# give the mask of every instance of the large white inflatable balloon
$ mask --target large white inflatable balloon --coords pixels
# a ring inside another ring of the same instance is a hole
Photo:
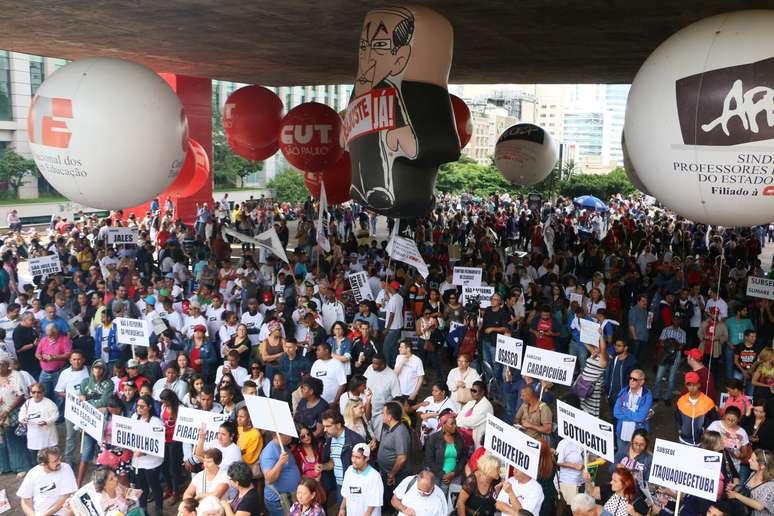
[[[525,186],[538,183],[549,175],[558,158],[558,147],[549,132],[539,126],[527,123],[522,123],[512,126],[504,131],[498,140],[495,147],[495,164],[505,178],[512,183]]]
[[[625,131],[622,131],[621,145],[622,149],[625,173],[632,184],[641,192],[649,196],[650,194],[642,182],[630,158],[626,144]]]
[[[710,17],[686,27],[662,43],[643,64],[632,85],[626,111],[626,145],[631,160],[647,190],[665,205],[693,221],[726,226],[745,226],[771,222],[774,215],[774,10],[750,10]]]
[[[67,198],[90,207],[104,209],[119,209],[142,204],[163,191],[176,177],[184,161],[188,146],[186,117],[179,99],[163,79],[149,69],[136,63],[110,58],[89,58],[66,64],[43,82],[31,104],[28,121],[28,137],[34,159],[42,174],[54,188]]]

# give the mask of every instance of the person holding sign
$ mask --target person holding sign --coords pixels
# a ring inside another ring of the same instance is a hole
[[[152,490],[156,510],[156,514],[162,514],[164,498],[160,478],[161,468],[164,458],[134,450],[132,465],[136,473],[137,485],[143,491],[140,500],[140,507],[146,510],[149,494]],[[154,402],[150,396],[142,396],[135,405],[136,414],[131,418],[163,428],[163,422],[154,413]]]
[[[583,343],[589,353],[581,373],[576,380],[572,390],[580,399],[580,405],[582,410],[596,417],[599,417],[603,378],[608,362],[609,357],[606,348],[606,343],[602,329],[600,325],[599,334],[599,341],[598,346],[594,346],[587,343]]]

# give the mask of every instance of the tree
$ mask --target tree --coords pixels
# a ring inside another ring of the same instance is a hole
[[[254,172],[263,169],[264,165],[262,161],[252,161],[241,157],[234,153],[228,144],[220,115],[216,113],[213,119],[213,131],[212,135],[213,153],[213,174],[216,186],[227,186],[225,185],[244,186],[244,178]]]
[[[39,175],[39,171],[34,161],[25,158],[20,155],[12,148],[7,148],[2,154],[0,158],[0,181],[5,182],[11,189],[15,198],[17,198],[19,189],[24,183],[29,173],[36,177]]]
[[[623,168],[618,167],[607,174],[579,174],[572,176],[569,180],[565,181],[560,190],[562,195],[573,198],[582,195],[593,195],[604,200],[617,193],[624,195],[630,195],[637,190],[629,180]]]
[[[436,187],[440,192],[456,194],[466,192],[480,196],[488,196],[494,193],[521,193],[523,189],[512,184],[506,180],[493,164],[481,165],[472,159],[464,155],[456,162],[448,163],[441,166],[436,182]]]
[[[281,171],[268,183],[267,187],[274,191],[274,197],[277,202],[289,202],[293,204],[304,201],[309,196],[309,192],[305,185],[303,175],[293,170],[286,168]]]

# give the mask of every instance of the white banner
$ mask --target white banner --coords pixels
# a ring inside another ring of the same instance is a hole
[[[116,318],[113,323],[117,325],[117,342],[120,344],[134,345],[147,347],[150,345],[149,341],[151,332],[148,322],[144,320],[124,318]]]
[[[228,419],[226,415],[186,407],[181,405],[178,410],[176,422],[174,430],[173,439],[176,441],[195,445],[199,437],[199,430],[203,421],[205,423],[206,433],[204,443],[204,448],[207,449],[213,446],[217,442],[217,438],[219,427]]]
[[[557,399],[557,430],[560,437],[572,440],[591,453],[610,462],[614,462],[614,426],[610,423],[585,412]]]
[[[523,350],[523,341],[519,339],[513,338],[505,335],[497,334],[495,360],[498,363],[517,369],[521,369],[521,361]]]
[[[453,279],[452,284],[460,286],[474,286],[476,287],[481,286],[483,272],[481,268],[459,267],[454,267],[453,272]]]
[[[580,331],[580,339],[581,343],[585,343],[595,347],[599,347],[600,332],[599,334],[600,324],[597,322],[582,318],[579,319]]]
[[[427,265],[421,255],[414,241],[404,237],[394,236],[389,245],[387,250],[390,257],[394,260],[405,263],[416,268],[419,273],[426,279],[429,274],[429,270]]]
[[[261,247],[275,255],[286,263],[289,263],[286,253],[273,226],[268,230],[254,237],[244,234],[223,225],[222,232],[226,241],[226,236],[230,236],[242,242],[250,243]]]
[[[104,414],[95,407],[86,401],[81,401],[79,395],[79,389],[72,388],[67,390],[65,394],[65,409],[64,418],[79,427],[100,444],[103,438]]]
[[[489,452],[507,462],[533,479],[537,478],[540,455],[540,442],[494,416],[490,413],[487,417],[484,447]]]
[[[244,397],[254,427],[265,430],[297,438],[298,436],[295,423],[288,404],[286,402],[260,396],[246,395]]]
[[[326,252],[330,252],[330,242],[326,234],[325,227],[325,223],[327,212],[327,196],[322,179],[320,182],[320,197],[318,211],[318,219],[316,223],[316,240],[321,249]]]
[[[583,294],[571,293],[569,295],[569,299],[570,303],[575,302],[577,303],[579,307],[583,307]]]
[[[350,273],[347,277],[356,302],[359,303],[363,300],[373,301],[374,299],[368,280],[367,275],[365,271],[361,271],[354,273]]]
[[[480,301],[480,308],[486,308],[491,305],[491,298],[495,291],[495,287],[481,286],[463,286],[461,299],[460,301],[463,306],[472,298],[478,297]]]
[[[116,415],[111,417],[112,423],[111,445],[121,447],[159,457],[164,457],[165,430],[163,424],[154,424],[121,416]]]
[[[36,276],[40,275],[45,276],[58,273],[62,271],[61,264],[58,254],[54,254],[41,257],[31,258],[28,261],[29,274],[32,276]]]
[[[661,439],[656,440],[648,482],[676,491],[713,501],[717,499],[720,482],[722,454],[701,448],[689,446]]]
[[[104,508],[102,507],[101,498],[96,491],[93,482],[89,482],[73,494],[69,501],[70,507],[73,513],[79,516],[104,516]]]
[[[763,298],[771,300],[774,300],[774,280],[765,278],[749,276],[748,279],[746,295],[752,297]]]
[[[106,240],[107,238],[107,244],[119,244],[126,245],[131,244],[136,245],[138,240],[138,232],[136,228],[120,227],[111,227],[107,229]]]
[[[521,371],[523,375],[568,386],[572,384],[573,374],[575,368],[576,356],[569,355],[540,348],[528,346],[525,351]]]

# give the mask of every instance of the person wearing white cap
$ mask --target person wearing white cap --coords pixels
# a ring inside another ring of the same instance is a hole
[[[346,470],[341,488],[341,504],[338,514],[340,516],[360,516],[366,514],[373,516],[380,516],[382,512],[383,484],[380,474],[368,464],[371,448],[365,443],[359,443],[353,446],[351,457],[352,465]]]

